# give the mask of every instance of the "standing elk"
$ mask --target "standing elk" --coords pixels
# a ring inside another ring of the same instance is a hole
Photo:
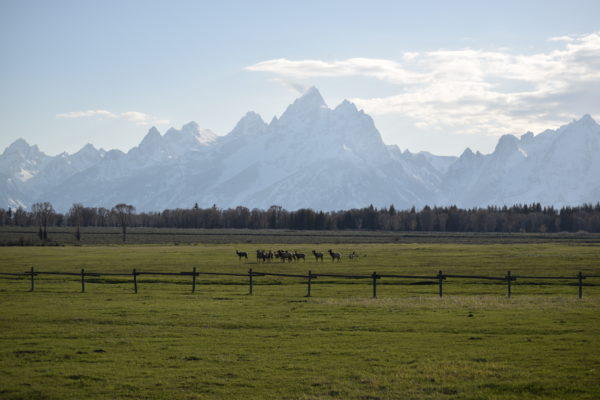
[[[321,263],[323,260],[323,253],[321,252],[317,252],[314,250],[312,250],[313,255],[314,255],[317,262],[318,262],[320,258]]]
[[[293,254],[288,251],[284,250],[279,250],[275,252],[275,257],[279,258],[282,262],[285,262],[286,260],[290,262],[292,262],[294,257]]]
[[[333,263],[336,259],[339,263],[341,260],[341,254],[336,252],[333,252],[332,249],[329,249],[328,252],[332,259],[332,261]]]
[[[243,251],[239,252],[241,251],[236,250],[236,253],[239,258],[240,263],[243,257],[244,258],[247,260],[248,260],[248,253]]]
[[[267,252],[266,250],[257,250],[256,256],[257,258],[257,262],[260,261],[264,262],[269,261],[272,259],[272,252],[270,251]]]

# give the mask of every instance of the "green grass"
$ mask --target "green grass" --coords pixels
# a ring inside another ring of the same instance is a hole
[[[577,299],[577,287],[566,281],[547,282],[517,281],[511,300],[505,298],[506,286],[501,282],[450,279],[444,284],[445,298],[437,298],[437,286],[408,280],[383,279],[378,286],[378,299],[371,299],[370,281],[318,278],[314,282],[311,298],[305,298],[306,282],[296,278],[256,277],[253,296],[247,296],[247,278],[201,276],[195,295],[190,293],[190,277],[140,277],[140,292],[135,296],[131,279],[89,278],[85,293],[80,293],[79,279],[43,275],[38,277],[36,291],[30,294],[28,279],[0,278],[0,398],[12,399],[153,398],[160,399],[596,399],[600,397],[600,286],[600,279],[586,281],[583,300]],[[509,269],[515,274],[574,275],[578,272],[600,275],[600,246],[575,240],[565,242],[508,243],[300,244],[228,244],[53,247],[0,247],[0,272],[23,272],[33,265],[39,270],[129,272],[134,268],[144,271],[211,271],[244,272],[250,269],[273,272],[388,273],[408,274],[469,273],[503,276]],[[331,247],[343,252],[357,251],[361,256],[357,261],[337,263],[308,261],[293,264],[238,262],[234,249],[252,251],[258,248],[289,248],[308,253],[314,248],[325,250]]]
[[[337,244],[390,243],[402,244],[413,243],[427,243],[432,244],[447,243],[452,244],[461,243],[465,244],[526,243],[582,243],[600,245],[600,234],[582,232],[572,233],[485,233],[463,232],[413,232],[349,230],[343,231],[254,230],[244,229],[185,229],[163,228],[128,228],[127,244],[195,244],[200,243],[223,244],[244,244],[252,246],[263,243],[270,244],[324,244],[328,243]],[[122,244],[121,228],[95,227],[81,227],[81,241],[76,241],[73,227],[48,227],[49,242],[45,243],[41,242],[38,236],[38,227],[0,226],[0,245],[70,245],[99,245]]]

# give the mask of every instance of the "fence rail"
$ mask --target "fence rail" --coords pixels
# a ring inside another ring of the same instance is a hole
[[[20,276],[29,277],[31,284],[30,291],[35,291],[35,277],[42,275],[65,276],[77,276],[81,278],[81,292],[85,292],[86,277],[124,277],[129,276],[133,277],[134,293],[138,293],[138,276],[187,276],[192,278],[192,293],[196,291],[197,279],[200,275],[213,276],[231,276],[248,278],[249,294],[253,294],[254,277],[285,277],[307,279],[307,297],[311,296],[312,280],[320,277],[327,278],[354,279],[370,279],[374,298],[377,298],[377,281],[386,278],[428,280],[433,284],[438,283],[439,289],[439,296],[443,298],[443,284],[448,278],[455,279],[469,279],[503,281],[507,283],[507,297],[512,298],[512,284],[518,280],[577,280],[578,292],[578,298],[583,298],[583,281],[588,278],[600,278],[600,275],[584,275],[581,271],[575,276],[548,276],[512,275],[510,270],[504,277],[454,274],[445,274],[440,271],[435,275],[413,275],[379,274],[375,272],[369,275],[336,274],[332,273],[315,273],[309,270],[307,275],[266,272],[260,272],[249,269],[247,273],[211,272],[197,271],[195,266],[192,271],[174,272],[146,271],[138,271],[134,268],[131,273],[95,272],[90,272],[83,269],[79,272],[42,271],[32,268],[28,271],[18,273],[10,272],[0,272],[0,276]]]

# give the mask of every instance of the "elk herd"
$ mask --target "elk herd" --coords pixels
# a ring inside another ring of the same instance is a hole
[[[305,263],[307,255],[298,251],[282,250],[277,250],[275,251],[258,249],[260,250],[256,250],[256,262],[270,262],[276,259],[282,262],[297,262],[301,260]],[[342,254],[329,249],[326,254],[328,254],[332,262],[341,262],[342,258]],[[314,257],[316,262],[323,261],[324,257],[324,253],[312,249],[312,254]],[[248,260],[248,252],[235,250],[240,262],[243,260]],[[354,251],[353,251],[347,255],[349,260],[355,260],[358,258],[358,254]]]

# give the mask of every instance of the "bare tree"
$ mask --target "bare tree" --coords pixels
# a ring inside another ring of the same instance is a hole
[[[112,208],[111,212],[117,220],[118,224],[122,227],[122,240],[124,244],[126,241],[126,234],[128,223],[129,225],[131,215],[135,212],[135,207],[124,203],[121,203],[116,205]]]
[[[69,211],[69,217],[70,223],[76,227],[76,229],[74,233],[75,237],[78,242],[81,240],[81,233],[80,229],[81,225],[82,215],[84,211],[84,206],[79,203],[74,203]]]
[[[52,206],[50,202],[40,202],[38,203],[34,203],[31,208],[33,214],[38,224],[39,228],[39,235],[41,240],[48,240],[47,228],[48,224],[52,223],[55,213],[55,211]]]

